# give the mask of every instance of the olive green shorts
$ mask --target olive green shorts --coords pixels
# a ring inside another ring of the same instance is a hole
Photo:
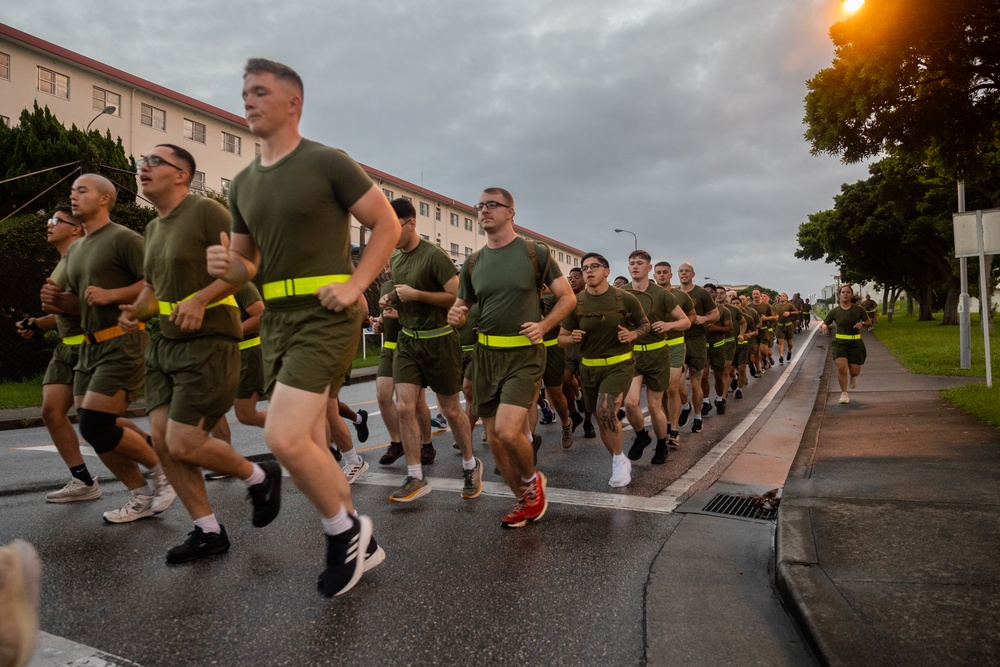
[[[683,341],[674,345],[668,345],[669,355],[669,360],[670,368],[683,368],[686,356],[686,346],[682,339],[667,339],[670,340],[679,340]]]
[[[566,367],[566,358],[565,349],[557,345],[546,346],[546,359],[545,368],[543,376],[543,387],[561,387],[563,379],[563,374]]]
[[[735,352],[732,363],[736,366],[746,365],[749,361],[751,344],[745,341],[742,344],[737,341]]]
[[[867,355],[866,348],[862,340],[856,340],[846,341],[838,339],[834,339],[831,345],[832,355],[834,359],[841,358],[847,358],[849,364],[858,365],[864,365]]]
[[[776,328],[776,338],[779,340],[791,340],[794,336],[794,324],[786,324],[788,325],[783,325]]]
[[[630,359],[610,366],[588,366],[584,364],[581,368],[582,390],[586,411],[591,412],[596,412],[599,395],[604,394],[614,397],[623,397],[630,387],[634,372],[635,360]]]
[[[708,364],[713,370],[720,371],[724,370],[727,362],[726,355],[726,345],[721,345],[717,347],[711,346],[706,348],[708,360]]]
[[[240,350],[240,363],[239,380],[235,395],[235,399],[251,399],[255,394],[259,397],[264,395],[264,376],[263,353],[261,345]]]
[[[81,346],[73,382],[74,386],[74,396],[81,396],[89,392],[93,392],[107,396],[114,396],[120,391],[125,391],[126,398],[130,403],[143,383],[145,364],[145,352],[149,344],[149,335],[144,331],[127,334],[93,345],[85,344]]]
[[[462,360],[463,378],[465,379],[472,380],[474,375],[473,352],[475,345],[473,344],[469,350],[463,349],[462,352]]]
[[[161,335],[151,343],[146,356],[146,394],[147,408],[151,410],[162,405],[168,405],[168,415],[170,420],[191,426],[201,426],[207,433],[232,406],[240,374],[240,353],[236,339],[218,336],[173,341]]]
[[[485,418],[494,417],[500,404],[512,405],[527,408],[537,400],[545,367],[545,348],[541,345],[535,345],[512,348],[491,348],[477,344],[473,354],[473,363],[476,370],[474,380],[473,392],[476,404],[476,414]]]
[[[665,346],[654,350],[644,351],[636,350],[634,354],[635,362],[634,366],[633,377],[642,376],[648,389],[655,392],[665,392],[669,388],[670,370],[670,349]]]
[[[362,313],[356,303],[339,313],[326,309],[318,301],[313,305],[291,310],[266,309],[262,319],[261,330],[265,375],[265,388],[270,394],[276,382],[312,393],[323,394],[329,386],[331,397],[335,397],[352,365],[360,340]]]
[[[579,344],[575,344],[565,349],[565,369],[575,374],[579,373],[581,365],[581,348]]]
[[[448,334],[431,338],[417,339],[401,331],[398,339],[393,369],[393,379],[396,384],[410,384],[429,387],[436,393],[443,395],[453,395],[461,392],[462,380],[462,353],[457,333],[453,332]]]
[[[376,377],[384,377],[393,378],[393,366],[395,354],[395,349],[390,349],[383,346],[380,355],[376,375]]]
[[[81,345],[69,346],[59,342],[55,348],[52,356],[44,374],[43,385],[53,384],[74,386],[74,368],[78,361]]]
[[[685,338],[685,345],[686,349],[685,362],[688,366],[690,370],[696,373],[700,373],[706,368],[708,361],[708,356],[705,337],[694,337],[692,338]]]
[[[733,339],[728,341],[724,347],[727,361],[732,362],[734,358],[736,351],[736,341],[737,340]]]

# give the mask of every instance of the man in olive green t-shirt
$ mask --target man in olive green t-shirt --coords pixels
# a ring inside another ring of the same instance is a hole
[[[778,317],[773,308],[768,302],[768,295],[755,288],[752,292],[752,302],[751,306],[757,313],[759,317],[758,355],[759,361],[757,365],[758,376],[773,364],[771,357],[771,348],[773,333]]]
[[[778,299],[778,303],[773,308],[778,317],[776,328],[776,336],[778,344],[779,363],[783,364],[786,359],[790,361],[794,342],[795,321],[800,312],[788,299],[787,293],[780,293]]]
[[[668,419],[668,445],[675,448],[680,446],[679,421],[681,412],[682,396],[687,397],[684,377],[686,356],[685,331],[671,331],[667,333],[668,344],[671,348],[670,361],[670,384],[663,400]],[[686,292],[672,287],[672,267],[668,261],[658,261],[654,268],[654,277],[657,284],[672,295],[692,326],[696,316],[694,303]]]
[[[684,400],[678,422],[678,426],[684,426],[693,407],[695,412],[691,432],[698,432],[702,431],[702,417],[708,414],[711,406],[704,394],[702,376],[708,365],[708,356],[706,344],[706,327],[718,321],[720,313],[711,295],[705,290],[694,283],[695,271],[691,263],[682,263],[679,268],[680,290],[686,293],[693,300],[696,315],[691,327],[685,333],[685,343],[687,350],[686,363],[689,369],[691,392],[690,402]],[[686,393],[681,389],[682,399],[686,399]]]

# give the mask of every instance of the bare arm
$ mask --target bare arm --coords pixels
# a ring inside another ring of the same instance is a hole
[[[521,335],[527,336],[534,343],[540,342],[545,334],[560,323],[576,307],[576,297],[565,276],[559,276],[549,287],[553,294],[558,299],[550,312],[537,323],[526,322],[522,324]]]
[[[395,292],[400,302],[420,301],[441,308],[450,308],[455,301],[459,285],[459,278],[457,273],[443,287],[443,291],[435,292],[416,289],[404,284],[395,284]]]
[[[245,307],[245,310],[250,317],[246,320],[242,322],[243,338],[251,337],[259,333],[261,318],[266,306],[263,301],[257,301]]]

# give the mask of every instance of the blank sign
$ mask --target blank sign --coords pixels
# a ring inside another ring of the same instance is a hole
[[[953,214],[953,226],[955,242],[955,257],[976,257],[979,253],[976,222],[977,211]],[[989,209],[978,212],[982,214],[984,254],[989,255],[1000,254],[1000,209]]]

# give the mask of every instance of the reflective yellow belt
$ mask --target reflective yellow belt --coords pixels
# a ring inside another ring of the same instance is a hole
[[[545,347],[551,347],[557,345],[558,345],[558,341],[557,337],[552,339],[544,340],[542,342]]]
[[[475,344],[470,344],[472,345],[463,345],[462,348],[463,353],[468,352],[473,352],[475,348]]]
[[[392,350],[396,349],[397,345],[397,343],[393,341],[385,341],[382,348]]]
[[[671,338],[666,340],[666,344],[671,347],[679,345],[684,344],[685,340],[683,335],[675,338]]]
[[[86,335],[84,334],[74,336],[66,337],[62,338],[62,344],[69,346],[77,346],[83,344],[86,340]]]
[[[86,344],[97,344],[125,335],[130,332],[125,331],[122,327],[116,325],[93,333],[88,332],[83,334]],[[145,323],[139,321],[138,328],[139,332],[145,330]]]
[[[405,334],[413,338],[420,339],[428,339],[435,338],[447,335],[453,332],[454,330],[451,326],[447,326],[429,330],[414,330],[404,327],[400,330]]]
[[[760,331],[768,332],[772,330],[772,328],[768,327],[762,327],[761,326]]]
[[[863,337],[859,334],[855,335],[843,334],[838,333],[834,335],[836,339],[849,340],[859,340]]]
[[[581,360],[584,366],[611,366],[628,360],[632,358],[632,352],[628,352],[623,354],[615,356],[602,358],[582,358]]]
[[[706,348],[716,348],[721,347],[725,345],[727,341],[728,340],[724,339],[714,343],[706,343]]]
[[[725,338],[723,342],[728,343],[733,342],[735,341],[735,337],[727,337],[729,338]]]
[[[635,345],[633,350],[640,352],[645,352],[654,350],[662,348],[667,346],[668,344],[667,340],[663,340],[653,343],[645,345]]]
[[[180,302],[175,302],[159,301],[159,314],[165,316],[170,316],[173,310]],[[206,306],[206,310],[221,305],[226,305],[239,308],[234,295],[229,296]],[[180,301],[186,301],[192,298],[196,294],[192,294]]]
[[[494,335],[479,333],[478,338],[479,344],[489,347],[496,348],[508,348],[525,347],[534,345],[528,337],[523,335]]]
[[[319,289],[331,283],[346,283],[352,276],[348,274],[334,274],[321,276],[296,278],[266,283],[263,286],[263,295],[265,300],[304,295],[312,295]]]
[[[738,340],[737,343],[737,345],[743,345],[748,344],[749,341],[745,340]]]
[[[259,346],[261,343],[260,335],[241,341],[238,346],[240,350],[248,349],[254,347]]]

